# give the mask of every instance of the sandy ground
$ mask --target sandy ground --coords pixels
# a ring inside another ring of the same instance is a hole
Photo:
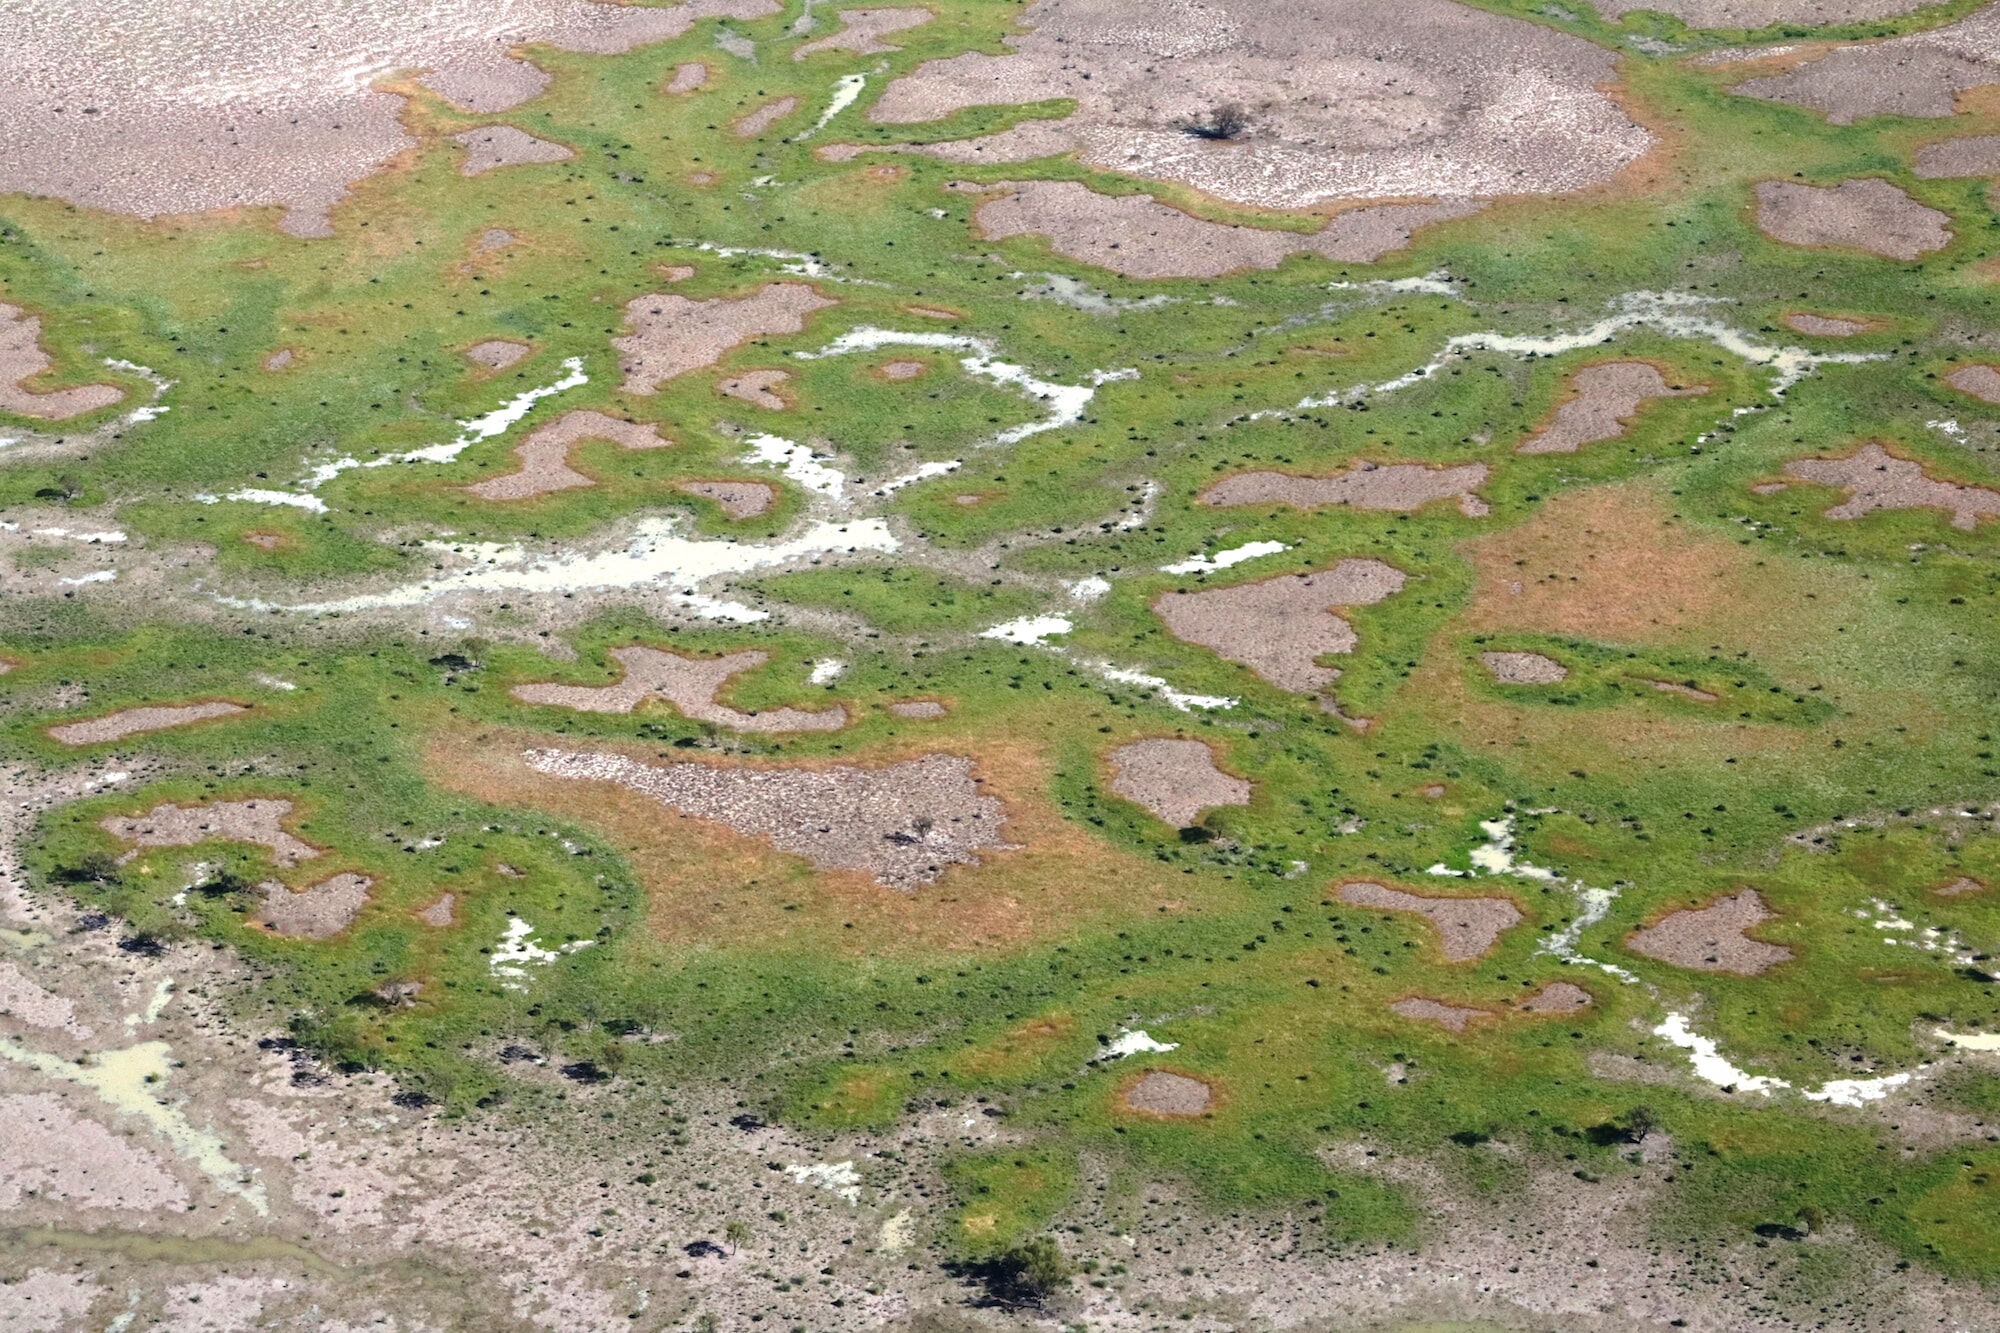
[[[684,95],[689,94],[705,86],[709,80],[710,74],[708,66],[699,62],[685,62],[676,67],[672,79],[662,88],[666,95]]]
[[[277,867],[290,867],[320,855],[319,851],[286,831],[280,821],[293,810],[291,801],[280,799],[255,799],[184,807],[164,802],[141,816],[104,818],[99,824],[116,838],[141,848],[191,846],[212,840],[243,842],[267,846]],[[128,860],[141,854],[135,850],[122,859]]]
[[[1585,445],[1621,437],[1648,401],[1659,398],[1703,394],[1705,387],[1670,386],[1652,363],[1641,361],[1616,361],[1592,365],[1578,371],[1571,381],[1571,397],[1560,405],[1548,423],[1522,442],[1515,451],[1523,454],[1570,453]]]
[[[1929,179],[2000,175],[2000,135],[1978,135],[1952,138],[1924,145],[1917,152],[1914,164],[1914,175]]]
[[[110,384],[90,384],[46,391],[33,390],[24,382],[50,370],[54,362],[40,346],[40,319],[17,306],[0,302],[0,411],[47,420],[64,420],[117,403],[125,396],[123,390]]]
[[[1932,890],[1934,894],[1946,897],[1957,897],[1968,896],[1983,892],[1987,886],[1980,881],[1971,877],[1961,876]]]
[[[1526,918],[1512,900],[1500,897],[1435,897],[1410,893],[1372,882],[1355,882],[1342,885],[1339,891],[1340,900],[1354,906],[1389,911],[1410,912],[1425,916],[1437,930],[1441,955],[1449,962],[1466,962],[1483,956],[1494,947],[1502,933]]]
[[[1454,1005],[1431,998],[1412,996],[1393,1002],[1389,1007],[1391,1011],[1403,1017],[1418,1021],[1435,1023],[1455,1033],[1462,1032],[1473,1022],[1493,1019],[1495,1015],[1486,1009]]]
[[[1277,503],[1307,509],[1341,504],[1364,510],[1413,511],[1437,499],[1456,498],[1463,513],[1474,517],[1484,515],[1488,509],[1475,490],[1486,482],[1487,468],[1482,464],[1436,467],[1419,464],[1377,464],[1363,461],[1347,472],[1328,477],[1307,477],[1274,471],[1254,471],[1235,474],[1210,485],[1200,496],[1201,503],[1220,507]]]
[[[952,142],[923,150],[952,161],[1004,163],[1075,151],[1090,165],[1187,185],[1235,203],[1291,209],[1348,199],[1408,200],[1572,191],[1603,182],[1650,149],[1653,136],[1629,120],[1604,88],[1616,79],[1612,53],[1550,29],[1440,0],[1381,5],[1371,0],[1331,0],[1305,7],[1254,0],[1038,0],[1021,15],[1029,31],[1006,38],[1006,54],[970,53],[930,62],[892,83],[868,114],[878,124],[934,122],[964,107],[1074,98],[1078,109],[1065,120],[1031,122],[983,139]],[[1227,100],[1251,111],[1249,131],[1231,142],[1203,141],[1184,132]]]
[[[1541,654],[1529,652],[1482,652],[1478,659],[1495,680],[1503,684],[1518,685],[1544,685],[1555,684],[1567,679],[1568,671],[1562,664]]]
[[[897,717],[914,720],[934,720],[946,716],[949,710],[944,704],[931,700],[913,700],[897,702],[888,705],[888,711]]]
[[[1847,179],[1835,187],[1819,187],[1784,181],[1763,181],[1756,186],[1756,211],[1758,228],[1775,240],[1799,246],[1840,246],[1907,261],[1950,244],[1949,215],[1918,203],[1901,189],[1877,177]]]
[[[1176,591],[1157,598],[1153,608],[1177,638],[1207,647],[1227,659],[1246,666],[1274,686],[1294,692],[1317,693],[1329,687],[1340,675],[1338,669],[1317,664],[1321,656],[1350,653],[1358,640],[1350,624],[1335,613],[1334,608],[1373,604],[1403,588],[1404,573],[1380,561],[1348,558],[1328,570],[1191,593]]]
[[[1747,80],[1733,88],[1739,94],[1789,103],[1821,112],[1833,124],[1849,124],[1868,116],[1891,114],[1918,117],[1944,117],[1954,114],[1957,94],[2000,79],[2000,11],[1988,4],[1957,24],[1886,41],[1839,47],[1779,74]]]
[[[672,442],[659,435],[654,425],[621,420],[593,410],[577,410],[533,431],[514,450],[520,466],[515,472],[491,478],[464,488],[480,499],[502,501],[521,500],[561,490],[594,486],[595,480],[568,467],[568,456],[575,446],[589,440],[613,441],[628,450],[647,450],[671,447]]]
[[[1691,27],[1715,29],[1757,29],[1777,24],[1814,25],[1848,24],[1897,16],[1923,7],[1930,0],[1590,0],[1608,18],[1616,19],[1639,9],[1671,14]]]
[[[780,370],[755,370],[742,375],[721,380],[717,386],[718,391],[727,396],[770,410],[785,410],[791,405],[777,390],[792,378],[788,373]]]
[[[262,368],[268,371],[280,371],[290,366],[295,358],[295,352],[289,348],[282,348],[267,355],[262,362]]]
[[[761,482],[726,480],[697,480],[676,482],[676,488],[684,493],[712,500],[730,520],[740,521],[767,513],[775,502],[776,492],[772,486]]]
[[[847,723],[847,713],[839,706],[814,712],[785,708],[745,713],[716,702],[716,696],[732,676],[760,667],[770,660],[765,652],[753,650],[732,653],[719,658],[692,658],[651,648],[633,646],[612,649],[610,655],[624,670],[620,682],[604,687],[533,684],[517,686],[510,693],[525,703],[595,712],[630,713],[643,702],[656,698],[669,702],[690,720],[708,722],[738,731],[764,733],[838,730]]]
[[[1157,738],[1130,743],[1112,751],[1107,758],[1114,774],[1111,790],[1177,828],[1196,824],[1204,810],[1215,807],[1248,805],[1252,792],[1252,783],[1217,769],[1210,746],[1195,740]]]
[[[467,130],[453,137],[467,152],[460,168],[460,174],[470,177],[508,166],[554,163],[573,159],[576,153],[565,145],[542,139],[509,125],[493,125]]]
[[[368,890],[374,882],[368,875],[343,872],[297,891],[275,881],[262,885],[264,900],[252,922],[278,935],[296,938],[327,939],[348,927],[368,901]]]
[[[1880,445],[1870,443],[1847,458],[1805,458],[1787,463],[1787,474],[1806,482],[1848,490],[1849,499],[1824,511],[1828,518],[1857,519],[1877,509],[1936,508],[1950,513],[1952,527],[1972,531],[1981,516],[2000,515],[2000,491],[1930,479],[1918,462],[1894,457]]]
[[[1422,205],[1384,205],[1342,212],[1314,234],[1203,221],[1142,194],[1115,196],[1098,193],[1075,181],[1002,182],[989,188],[1007,193],[978,205],[973,218],[986,240],[999,240],[1026,234],[1045,236],[1055,253],[1133,278],[1214,277],[1244,269],[1273,269],[1293,254],[1313,254],[1338,262],[1369,262],[1407,245],[1417,227],[1479,211],[1479,205],[1463,201]]]
[[[882,39],[929,22],[935,17],[928,8],[904,7],[847,9],[840,11],[841,28],[833,34],[807,42],[793,50],[792,59],[798,62],[820,51],[837,50],[859,55],[884,54],[903,49]]]
[[[502,111],[540,94],[549,77],[513,53],[535,43],[608,55],[681,35],[704,16],[758,17],[779,12],[775,0],[706,0],[660,8],[563,0],[321,0],[308,15],[290,6],[222,0],[19,0],[0,14],[0,65],[11,72],[0,92],[0,191],[57,196],[78,204],[151,217],[251,205],[282,205],[285,229],[303,237],[329,235],[328,211],[354,183],[415,144],[398,123],[404,100],[371,86],[400,70],[417,70],[428,87],[475,113]]]
[[[171,728],[248,711],[245,706],[225,701],[210,701],[191,705],[138,707],[87,720],[62,724],[48,729],[48,735],[67,745],[79,746],[112,742],[134,735]]]
[[[191,1192],[144,1145],[112,1132],[69,1106],[64,1099],[49,1092],[0,1096],[0,1212],[18,1209],[26,1197],[53,1204],[113,1212],[182,1211],[188,1207]]]
[[[802,856],[818,869],[864,871],[886,887],[909,891],[936,880],[951,864],[976,864],[978,850],[1005,847],[998,837],[1005,813],[998,799],[981,794],[971,760],[951,755],[931,755],[875,769],[841,765],[821,768],[723,767],[691,762],[657,766],[641,764],[621,755],[542,750],[527,754],[530,767],[553,778],[611,782],[656,799],[682,813],[769,840],[779,850]]]
[[[1125,1091],[1123,1100],[1128,1109],[1158,1116],[1197,1116],[1207,1111],[1212,1100],[1212,1091],[1209,1085],[1199,1079],[1164,1071],[1153,1071],[1145,1074]]]
[[[633,333],[612,340],[620,355],[626,393],[650,394],[664,381],[716,363],[732,348],[758,335],[802,332],[808,315],[836,304],[802,283],[771,283],[744,297],[694,300],[668,293],[641,296],[627,303],[626,316]]]
[[[1869,322],[1803,312],[1787,313],[1783,318],[1783,322],[1794,331],[1811,336],[1828,337],[1851,337],[1868,331],[1873,327]]]
[[[880,367],[880,372],[884,378],[893,381],[905,381],[921,377],[929,370],[928,363],[912,360],[898,360],[885,363]]]
[[[1705,908],[1678,910],[1629,936],[1624,946],[1633,952],[1688,969],[1744,975],[1759,974],[1793,957],[1791,948],[1751,939],[1743,932],[1774,917],[1754,890],[1745,889],[1732,896],[1719,898]]]
[[[1570,982],[1558,981],[1549,983],[1518,1005],[1517,1009],[1527,1013],[1563,1015],[1579,1012],[1591,1006],[1595,1002],[1590,993],[1582,987]]]
[[[767,103],[739,118],[733,124],[734,133],[740,138],[753,138],[758,136],[798,109],[799,99],[793,96],[787,96]]]
[[[463,355],[476,364],[491,370],[508,368],[532,352],[530,344],[509,340],[495,339],[480,342],[468,348]]]
[[[1952,387],[1988,403],[2000,404],[2000,370],[1990,365],[1978,364],[1964,367],[1949,374],[1945,379]]]
[[[455,894],[445,893],[432,903],[413,913],[418,920],[434,928],[443,929],[452,926],[454,918]]]

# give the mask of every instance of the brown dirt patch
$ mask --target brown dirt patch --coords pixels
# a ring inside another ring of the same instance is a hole
[[[733,128],[738,138],[753,138],[762,134],[777,122],[792,114],[800,104],[796,96],[787,96],[762,105],[734,121]]]
[[[2000,135],[1977,135],[1957,137],[1924,145],[1917,152],[1913,168],[1917,177],[1929,179],[2000,175]]]
[[[676,66],[673,76],[663,88],[664,94],[677,96],[693,93],[707,84],[711,73],[708,66],[701,62],[685,62]]]
[[[1952,387],[1990,404],[2000,404],[2000,369],[1990,365],[1978,364],[1958,369],[1947,376],[1946,381]]]
[[[1905,14],[1925,6],[1930,0],[1591,0],[1597,10],[1615,21],[1638,9],[1672,14],[1693,28],[1755,30],[1778,24],[1821,26],[1858,23]]]
[[[290,348],[281,348],[265,357],[262,363],[263,370],[275,372],[286,368],[294,362],[296,353]]]
[[[1949,215],[1923,205],[1889,182],[1872,176],[1846,180],[1831,188],[1786,181],[1762,181],[1755,188],[1757,226],[1768,236],[1783,243],[1809,247],[1843,247],[1907,261],[1950,244]]]
[[[368,891],[374,882],[369,876],[350,872],[336,875],[304,888],[295,890],[275,881],[262,885],[265,900],[250,924],[287,938],[326,939],[345,930],[368,902]]]
[[[593,410],[576,410],[534,431],[513,450],[519,465],[517,471],[492,478],[463,488],[483,500],[508,501],[529,499],[547,493],[596,485],[594,479],[567,466],[571,449],[587,440],[607,440],[629,450],[646,450],[670,447],[673,442],[660,436],[653,425],[621,420]]]
[[[1455,497],[1467,516],[1483,516],[1488,508],[1475,492],[1487,479],[1485,464],[1437,467],[1421,464],[1379,464],[1363,461],[1344,473],[1329,477],[1307,477],[1269,470],[1238,473],[1216,482],[1200,494],[1202,504],[1225,507],[1259,504],[1283,504],[1306,509],[1343,504],[1363,510],[1414,511],[1433,501]]]
[[[960,321],[967,318],[965,312],[943,307],[917,304],[900,306],[905,312],[926,318],[949,321]]]
[[[954,161],[1000,164],[1074,152],[1092,166],[1180,184],[1254,208],[1302,208],[1337,200],[1402,200],[1573,191],[1606,181],[1651,148],[1654,138],[1626,116],[1606,89],[1616,81],[1614,56],[1576,37],[1444,0],[1411,0],[1387,7],[1372,0],[1329,0],[1306,11],[1264,5],[1164,11],[1152,0],[1103,0],[1084,6],[1041,0],[1021,14],[1028,31],[1006,37],[1004,54],[968,53],[927,63],[891,83],[868,115],[877,124],[934,121],[967,107],[1074,98],[1077,110],[1065,120],[1029,122],[988,138],[926,146],[924,153]],[[1251,108],[1248,131],[1227,142],[1194,139],[1182,127],[1208,120],[1223,99]]]
[[[241,536],[241,541],[268,552],[288,548],[291,544],[291,538],[286,534],[271,530],[252,530],[244,532]]]
[[[1029,234],[1045,236],[1057,254],[1111,270],[1127,278],[1214,277],[1246,269],[1274,269],[1293,254],[1312,254],[1337,262],[1372,262],[1384,254],[1407,246],[1418,227],[1480,211],[1474,202],[1384,205],[1342,212],[1314,234],[1204,221],[1143,194],[1115,196],[1098,193],[1075,181],[1001,182],[989,188],[1008,192],[978,206],[973,218],[985,239],[998,240]]]
[[[1153,1116],[1170,1117],[1191,1117],[1203,1115],[1209,1110],[1214,1097],[1211,1085],[1200,1079],[1166,1071],[1155,1070],[1144,1074],[1124,1089],[1121,1099],[1125,1109]]]
[[[1961,897],[1985,892],[1986,885],[1979,880],[1965,876],[1960,876],[1945,884],[1934,888],[1931,892],[1939,896],[1950,897]]]
[[[907,381],[921,377],[929,371],[927,362],[912,360],[898,360],[883,364],[879,369],[880,376],[891,381]]]
[[[770,510],[776,499],[776,489],[767,483],[735,480],[696,480],[676,482],[676,490],[710,500],[718,506],[729,520],[738,521],[762,515]]]
[[[1425,916],[1437,930],[1441,955],[1449,962],[1464,962],[1482,957],[1496,945],[1502,933],[1526,918],[1518,906],[1510,899],[1502,897],[1440,897],[1410,893],[1373,882],[1362,881],[1343,884],[1339,890],[1340,900],[1354,906],[1389,911],[1410,912]]]
[[[1737,94],[1787,103],[1823,113],[1831,124],[1846,125],[1867,117],[1886,114],[1934,118],[1953,115],[1959,94],[2000,80],[2000,16],[1988,5],[1959,23],[1886,41],[1815,49],[1817,57],[1770,76],[1748,79],[1731,89]]]
[[[1882,321],[1861,320],[1803,312],[1792,312],[1783,316],[1783,323],[1794,331],[1811,336],[1828,337],[1850,337],[1882,327]]]
[[[1744,932],[1773,917],[1756,891],[1745,889],[1732,896],[1719,898],[1705,908],[1678,910],[1629,936],[1625,943],[1629,951],[1687,969],[1743,975],[1757,975],[1793,957],[1791,948],[1752,939]]]
[[[454,136],[455,141],[466,149],[466,156],[459,169],[461,175],[472,177],[503,167],[560,162],[575,158],[574,151],[564,145],[539,138],[512,126],[494,125],[468,130]]]
[[[1391,1011],[1403,1017],[1418,1021],[1435,1023],[1454,1033],[1463,1032],[1470,1023],[1491,1020],[1496,1017],[1492,1012],[1482,1008],[1454,1005],[1428,997],[1412,996],[1395,1001],[1388,1006]]]
[[[1478,588],[1466,618],[1474,630],[1515,629],[1607,639],[1662,640],[1714,622],[1723,606],[1741,602],[1753,563],[1727,540],[1690,538],[1659,502],[1662,497],[1650,487],[1627,485],[1577,490],[1549,500],[1527,523],[1462,545],[1479,572]]]
[[[1478,655],[1480,661],[1494,679],[1502,684],[1519,685],[1546,685],[1559,683],[1567,678],[1569,672],[1562,664],[1541,654],[1529,652],[1484,652]]]
[[[1716,702],[1719,696],[1689,684],[1656,679],[1647,679],[1646,683],[1659,692],[1672,693],[1697,702]]]
[[[799,62],[818,51],[839,50],[861,55],[891,53],[904,48],[882,40],[886,37],[930,22],[934,16],[930,10],[920,7],[869,8],[840,10],[842,28],[834,34],[808,42],[794,49],[792,59]]]
[[[66,745],[79,746],[112,742],[134,735],[176,727],[249,711],[244,705],[218,700],[178,706],[147,706],[127,709],[97,718],[49,727],[48,735]]]
[[[521,238],[505,228],[488,228],[482,231],[475,244],[475,254],[487,254],[514,244]]]
[[[1971,531],[1981,517],[2000,515],[2000,490],[1930,479],[1920,463],[1892,456],[1881,445],[1870,443],[1847,458],[1813,458],[1793,460],[1785,467],[1788,475],[1807,482],[1849,491],[1849,499],[1824,511],[1826,517],[1837,519],[1857,519],[1874,510],[1929,508],[1949,512],[1953,528]]]
[[[421,922],[432,927],[442,929],[452,925],[454,918],[455,894],[445,893],[432,903],[412,914]]]
[[[609,655],[624,669],[619,683],[601,688],[544,683],[515,686],[512,696],[531,705],[564,707],[586,712],[629,713],[649,699],[660,698],[674,705],[685,717],[746,732],[773,733],[839,730],[848,719],[841,706],[813,712],[787,708],[745,713],[716,702],[716,696],[733,676],[761,666],[769,660],[766,652],[750,650],[710,659],[688,657],[639,645],[612,649]]]
[[[1520,1003],[1517,1007],[1521,1012],[1537,1014],[1558,1015],[1574,1014],[1592,1006],[1594,999],[1586,989],[1573,983],[1558,981],[1547,984],[1536,993]]]
[[[651,394],[665,381],[715,363],[732,348],[759,335],[802,332],[808,315],[836,304],[802,283],[769,283],[745,297],[695,300],[667,293],[637,297],[625,306],[632,333],[612,340],[620,355],[626,393]]]
[[[963,493],[952,496],[952,503],[961,507],[973,507],[983,502],[989,497],[976,493]]]
[[[720,381],[716,387],[721,394],[770,410],[785,410],[791,406],[791,401],[776,390],[792,378],[788,373],[780,370],[756,370]]]
[[[1112,751],[1107,757],[1113,773],[1111,790],[1177,828],[1195,824],[1204,810],[1215,807],[1248,805],[1253,785],[1216,767],[1211,747],[1198,740],[1156,738],[1130,743]]]
[[[888,704],[888,711],[897,717],[913,720],[935,720],[946,716],[949,710],[943,703],[933,700],[910,700]]]
[[[678,282],[685,281],[695,276],[697,270],[694,266],[681,264],[663,264],[655,266],[655,271],[665,280],[669,282]]]
[[[287,832],[280,823],[294,808],[289,800],[255,798],[236,802],[224,801],[185,807],[166,802],[139,816],[111,816],[100,821],[100,826],[120,840],[141,848],[194,846],[207,841],[232,841],[262,845],[271,851],[273,863],[285,869],[321,855],[318,849]],[[120,860],[128,860],[140,853],[135,850]]]
[[[699,762],[644,764],[617,753],[545,749],[527,752],[528,766],[551,778],[615,784],[652,798],[680,812],[759,838],[822,869],[864,871],[885,887],[908,891],[937,880],[951,864],[977,864],[979,851],[1006,847],[999,835],[1005,812],[1000,800],[982,793],[970,759],[935,753],[874,769],[839,764],[820,768],[723,766]]]
[[[1334,609],[1376,603],[1404,587],[1405,574],[1389,565],[1372,559],[1346,559],[1326,571],[1281,576],[1257,582],[1191,593],[1173,592],[1156,599],[1153,608],[1172,634],[1184,641],[1207,647],[1226,659],[1246,666],[1271,684],[1293,692],[1318,693],[1339,677],[1339,669],[1318,665],[1321,656],[1350,653],[1358,640],[1352,627]]]
[[[1550,421],[1516,447],[1517,454],[1570,453],[1587,444],[1620,438],[1648,401],[1665,397],[1698,395],[1708,392],[1704,387],[1670,386],[1654,364],[1643,361],[1617,361],[1588,366],[1572,378],[1569,399],[1558,407]]]
[[[531,353],[532,347],[527,343],[511,340],[495,339],[480,342],[466,349],[464,355],[476,364],[491,370],[499,370],[509,367]]]
[[[49,372],[54,362],[40,346],[40,319],[17,306],[0,301],[0,411],[46,420],[64,420],[106,407],[121,400],[126,394],[117,386],[99,383],[44,391],[29,388],[26,382]]]
[[[1020,1025],[993,1042],[967,1049],[952,1059],[951,1066],[955,1074],[984,1078],[1001,1078],[1021,1075],[1036,1067],[1052,1048],[1076,1035],[1078,1026],[1073,1016],[1066,1014],[1051,1014]]]

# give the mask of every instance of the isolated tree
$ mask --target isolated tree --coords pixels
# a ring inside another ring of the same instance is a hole
[[[1822,1210],[1815,1205],[1808,1203],[1800,1207],[1795,1215],[1802,1231],[1809,1235],[1820,1232],[1824,1228],[1826,1219]]]
[[[1028,1238],[1015,1244],[1002,1253],[994,1263],[995,1287],[1005,1289],[1004,1294],[1023,1303],[1038,1304],[1065,1286],[1075,1272],[1074,1265],[1061,1251],[1055,1239],[1047,1235]]]
[[[752,1232],[748,1224],[740,1220],[733,1220],[725,1225],[724,1236],[733,1253],[751,1238]]]
[[[1659,1128],[1659,1123],[1655,1114],[1649,1106],[1641,1104],[1632,1108],[1624,1118],[1624,1134],[1631,1143],[1640,1143],[1650,1133]]]

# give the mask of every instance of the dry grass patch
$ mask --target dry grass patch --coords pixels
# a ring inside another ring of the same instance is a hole
[[[1848,248],[1906,261],[1946,246],[1953,240],[1948,214],[1921,204],[1899,188],[1877,177],[1847,179],[1835,187],[1818,187],[1790,181],[1763,181],[1754,190],[1758,229],[1776,241],[1799,246]]]
[[[1372,882],[1362,881],[1343,884],[1337,892],[1341,901],[1353,906],[1389,911],[1409,912],[1424,916],[1437,931],[1440,951],[1446,962],[1474,961],[1491,951],[1505,931],[1526,918],[1516,903],[1505,897],[1438,897],[1415,894]]]
[[[1546,424],[1517,446],[1516,452],[1524,454],[1570,453],[1585,445],[1621,437],[1647,402],[1660,398],[1706,394],[1706,387],[1669,386],[1658,367],[1646,361],[1616,361],[1585,367],[1572,378],[1569,399],[1560,405]]]
[[[848,714],[839,706],[813,712],[787,708],[745,713],[717,702],[716,697],[732,676],[760,667],[770,660],[765,652],[749,650],[707,660],[640,646],[613,648],[610,655],[624,671],[619,683],[603,687],[572,686],[549,683],[520,685],[511,690],[513,697],[531,705],[564,707],[587,712],[630,713],[646,700],[659,698],[672,704],[687,718],[746,732],[777,733],[838,730],[846,724]]]
[[[1747,888],[1732,896],[1719,898],[1705,908],[1677,910],[1628,937],[1625,947],[1633,952],[1687,969],[1743,975],[1757,975],[1793,957],[1791,948],[1752,939],[1744,932],[1774,917],[1756,891]]]
[[[653,425],[621,420],[593,410],[577,410],[533,431],[515,450],[519,470],[463,488],[481,499],[496,501],[522,500],[561,490],[594,486],[596,480],[567,466],[571,449],[587,440],[607,440],[629,450],[646,450],[670,447],[673,442],[660,436]]]
[[[1107,758],[1113,773],[1111,790],[1176,828],[1195,824],[1204,810],[1215,807],[1248,805],[1252,792],[1252,783],[1217,768],[1211,748],[1199,740],[1155,738],[1130,743],[1113,750]]]
[[[1841,520],[1861,518],[1871,511],[1928,508],[1950,513],[1952,527],[1971,532],[1981,517],[2000,515],[2000,490],[1930,479],[1920,462],[1895,457],[1879,444],[1870,443],[1846,458],[1813,458],[1793,460],[1786,467],[1787,474],[1802,481],[1847,491],[1849,499],[1824,511],[1826,517]]]
[[[1456,498],[1461,511],[1471,518],[1486,515],[1488,508],[1475,492],[1488,478],[1485,464],[1434,467],[1426,464],[1380,464],[1363,461],[1344,473],[1329,477],[1309,477],[1268,470],[1237,473],[1210,485],[1199,497],[1202,503],[1218,507],[1282,504],[1304,509],[1343,504],[1357,509],[1410,512],[1436,500]]]
[[[126,396],[123,390],[114,385],[99,383],[52,390],[35,390],[26,382],[46,374],[53,366],[53,360],[40,346],[41,327],[39,318],[12,304],[0,302],[0,411],[46,420],[65,420],[112,405]]]
[[[49,727],[48,735],[65,745],[79,746],[112,742],[134,735],[188,725],[248,711],[246,706],[226,701],[217,700],[179,706],[150,706],[127,709],[96,718]]]
[[[965,1050],[949,1062],[954,1074],[973,1078],[1002,1078],[1019,1077],[1035,1069],[1054,1047],[1075,1037],[1079,1028],[1074,1017],[1067,1014],[1055,1014],[1036,1018],[1020,1025],[994,1041]]]
[[[319,850],[283,829],[281,822],[294,809],[290,800],[255,798],[242,801],[223,801],[185,807],[166,802],[139,816],[110,816],[100,821],[100,826],[120,840],[135,845],[135,850],[120,858],[122,863],[140,855],[138,848],[195,846],[208,841],[235,841],[264,846],[270,850],[274,864],[285,869],[321,855]]]
[[[620,355],[626,393],[652,394],[662,382],[718,362],[731,348],[760,335],[802,332],[808,315],[836,304],[803,283],[767,283],[749,296],[695,300],[668,293],[641,296],[627,303],[626,316],[633,333],[612,340]]]

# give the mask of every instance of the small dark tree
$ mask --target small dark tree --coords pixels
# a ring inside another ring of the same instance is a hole
[[[1053,1236],[1034,1236],[1016,1243],[985,1265],[982,1275],[995,1298],[1011,1304],[1039,1305],[1066,1285],[1075,1272],[1073,1264],[1063,1253]]]
[[[1226,141],[1238,138],[1248,127],[1248,116],[1242,105],[1232,102],[1225,102],[1214,107],[1205,121],[1190,121],[1182,126],[1183,132],[1193,137],[1216,141]]]
[[[51,871],[51,879],[62,884],[112,884],[118,881],[116,862],[109,854],[100,851],[84,853],[73,864],[58,866]]]
[[[1658,1119],[1650,1107],[1642,1104],[1634,1107],[1625,1115],[1623,1128],[1626,1139],[1632,1143],[1640,1143],[1648,1134],[1660,1128]]]

